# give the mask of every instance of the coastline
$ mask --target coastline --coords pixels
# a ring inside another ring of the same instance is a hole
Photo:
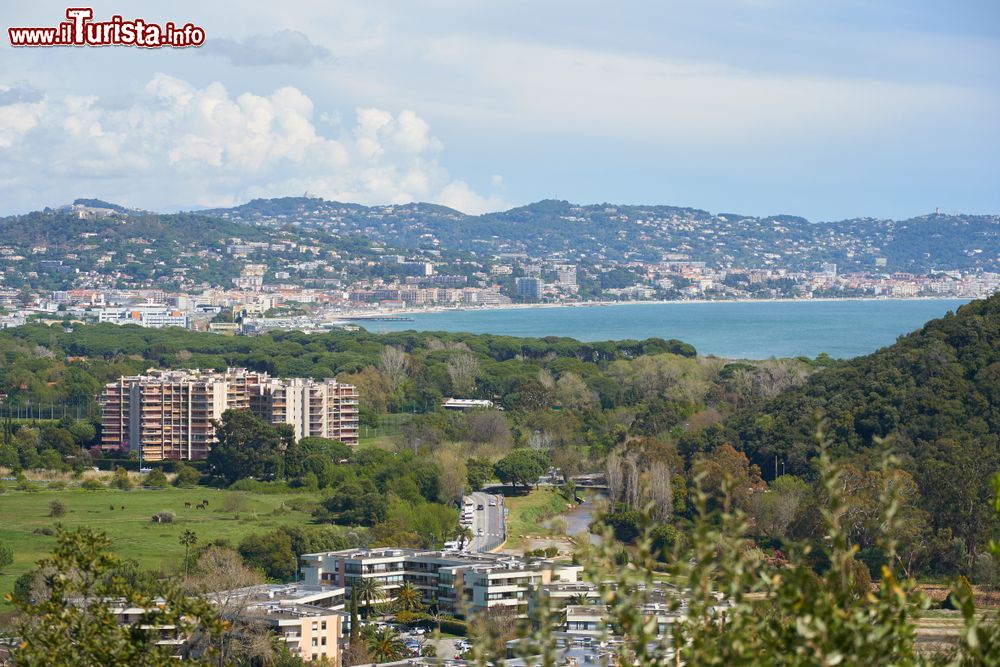
[[[933,296],[929,297],[831,297],[809,298],[780,298],[758,299],[751,298],[729,299],[714,299],[626,301],[591,301],[544,303],[519,303],[496,305],[466,305],[394,308],[354,309],[337,314],[341,318],[407,316],[456,312],[511,311],[558,308],[590,308],[616,306],[691,305],[746,303],[792,303],[865,302],[869,301],[886,302],[971,301],[978,297]]]

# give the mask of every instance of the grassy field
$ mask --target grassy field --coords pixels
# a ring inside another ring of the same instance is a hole
[[[563,496],[550,487],[543,487],[521,496],[507,495],[504,501],[508,509],[507,538],[505,550],[518,550],[523,548],[526,535],[548,534],[550,529],[543,525],[546,521],[568,509],[568,504]]]
[[[10,491],[0,496],[0,542],[11,545],[15,554],[14,564],[0,572],[0,600],[10,591],[16,578],[49,552],[55,541],[54,537],[37,533],[40,529],[53,528],[58,522],[69,528],[86,526],[106,532],[113,541],[115,552],[123,558],[134,558],[144,567],[167,571],[178,568],[182,562],[184,549],[177,539],[184,530],[193,530],[201,542],[223,537],[236,545],[246,534],[270,531],[280,526],[307,523],[311,519],[307,512],[293,510],[289,507],[295,499],[313,500],[311,494],[253,494],[199,487],[194,489],[134,490],[130,491],[109,490],[87,491],[78,489],[50,490],[36,492]],[[177,518],[170,524],[156,524],[151,521],[152,514],[167,510],[174,512]],[[66,515],[57,519],[49,516],[49,502],[59,499],[66,507]],[[203,500],[209,500],[207,509],[194,509]],[[0,609],[7,607],[7,602],[0,602]]]

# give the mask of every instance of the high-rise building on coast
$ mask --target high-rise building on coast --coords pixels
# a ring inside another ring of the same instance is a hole
[[[339,440],[351,445],[357,444],[358,430],[357,388],[331,379],[320,381],[304,378],[280,379],[242,368],[232,368],[222,372],[194,370],[151,370],[144,375],[124,376],[105,386],[100,396],[102,411],[101,447],[106,450],[141,451],[144,460],[188,460],[205,458],[216,440],[215,422],[227,409],[247,409],[273,424],[291,424],[297,438],[313,436]]]

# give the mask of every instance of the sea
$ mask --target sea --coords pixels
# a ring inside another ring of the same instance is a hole
[[[758,359],[805,356],[812,357],[825,353],[834,358],[850,358],[867,354],[896,341],[899,336],[919,328],[928,321],[954,311],[969,300],[953,299],[817,300],[742,302],[729,301],[707,302],[638,303],[560,307],[460,310],[412,314],[412,321],[361,323],[368,331],[383,332],[408,330],[485,333],[532,337],[563,336],[585,341],[660,338],[681,340],[694,346],[700,354],[729,358]]]

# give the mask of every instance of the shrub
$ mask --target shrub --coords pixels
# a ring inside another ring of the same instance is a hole
[[[398,612],[396,615],[396,622],[402,625],[411,625],[425,617],[421,614],[404,610]]]
[[[174,486],[181,487],[191,487],[198,484],[202,475],[198,470],[191,466],[183,464],[177,467],[177,473],[173,482]]]
[[[14,557],[13,549],[7,544],[0,544],[0,571],[13,563]]]
[[[16,477],[16,484],[15,489],[23,491],[34,492],[38,490],[37,486],[28,480],[26,476],[23,472],[19,472]]]
[[[558,555],[559,549],[555,546],[550,546],[545,549],[544,552],[545,557],[549,558],[553,558]]]
[[[441,631],[444,633],[463,636],[467,635],[468,631],[468,624],[457,619],[447,618],[445,619],[441,619],[440,623]]]
[[[105,488],[103,484],[99,480],[95,478],[89,478],[82,481],[81,484],[81,488],[85,490],[91,491],[100,490]]]
[[[125,491],[132,489],[133,484],[128,475],[128,473],[123,467],[118,467],[115,471],[114,475],[110,484],[113,487]]]
[[[49,516],[54,518],[58,518],[65,515],[66,509],[64,503],[58,500],[52,500],[49,504]]]
[[[146,475],[143,481],[143,485],[152,488],[164,488],[168,483],[166,476],[158,467]]]

